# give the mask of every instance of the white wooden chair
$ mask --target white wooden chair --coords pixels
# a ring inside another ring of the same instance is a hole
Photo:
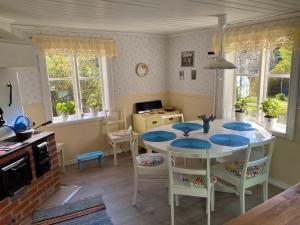
[[[275,141],[275,136],[271,139],[258,144],[250,144],[245,150],[245,159],[242,161],[227,162],[220,164],[215,164],[212,168],[213,175],[235,186],[236,187],[240,197],[240,206],[241,214],[245,214],[245,193],[247,189],[258,184],[263,184],[263,199],[265,202],[268,198],[268,184],[269,172],[273,150]],[[251,152],[255,147],[259,147],[263,148],[263,152],[262,156],[255,160],[250,161]]]
[[[138,188],[139,179],[166,179],[168,178],[168,174],[167,159],[165,155],[160,153],[149,153],[139,154],[138,151],[138,136],[134,135],[134,132],[132,131],[132,127],[129,127],[128,131],[130,140],[130,147],[132,155],[133,160],[134,174],[134,191],[132,203],[135,207],[137,198]],[[150,161],[153,159],[157,159],[156,164],[155,161]]]
[[[210,225],[210,211],[214,209],[214,186],[216,182],[216,178],[211,177],[210,168],[210,153],[209,149],[192,149],[180,148],[169,146],[169,154],[168,158],[169,168],[170,193],[171,211],[171,225],[174,225],[175,218],[174,211],[174,196],[175,194],[176,206],[178,201],[177,196],[181,195],[198,197],[207,198],[206,206],[207,220],[207,224]],[[177,157],[191,158],[195,158],[203,160],[206,160],[206,166],[203,168],[191,168],[181,167],[174,163]]]
[[[174,122],[176,118],[180,118],[180,122],[184,122],[184,118],[183,114],[173,114],[169,115],[162,115],[161,118],[161,125],[164,125],[174,123],[173,120]]]
[[[117,150],[118,152],[117,146],[119,145],[120,146],[125,143],[129,143],[129,137],[127,133],[127,131],[126,110],[121,108],[117,108],[108,112],[109,114],[109,119],[106,123],[107,141],[110,147],[112,147],[113,152],[114,156],[114,165],[118,165],[117,158]],[[139,134],[135,133],[133,134],[136,136]]]

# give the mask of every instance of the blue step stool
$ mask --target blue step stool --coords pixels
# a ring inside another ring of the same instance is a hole
[[[103,166],[104,161],[103,156],[104,158],[104,153],[101,151],[94,151],[96,152],[91,152],[82,154],[78,154],[76,157],[77,161],[77,164],[79,171],[82,171],[82,165],[83,161],[85,161],[93,159],[98,158],[99,165],[102,166]]]

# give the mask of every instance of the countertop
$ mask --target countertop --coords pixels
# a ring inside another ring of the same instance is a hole
[[[37,132],[30,138],[22,142],[16,142],[14,137],[9,138],[2,141],[0,141],[0,143],[3,142],[7,142],[22,143],[21,145],[17,147],[12,149],[13,150],[6,151],[6,152],[2,154],[0,152],[0,158],[3,158],[9,155],[26,147],[31,145],[35,142],[41,139],[49,136],[54,134],[54,132],[50,131],[44,131],[40,132]]]

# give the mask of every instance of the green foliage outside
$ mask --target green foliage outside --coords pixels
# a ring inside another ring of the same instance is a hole
[[[273,52],[273,56],[275,63],[275,64],[273,67],[271,64],[271,73],[284,74],[290,73],[291,67],[292,50],[290,46],[286,47],[276,48]]]
[[[65,102],[58,102],[56,105],[56,110],[57,112],[66,114],[70,115],[75,114],[75,105],[74,101],[69,101]]]
[[[270,118],[277,118],[279,115],[282,109],[279,103],[276,99],[272,98],[268,98],[262,103],[261,104],[261,108],[260,108],[265,115],[265,117]]]
[[[62,78],[71,77],[71,63],[70,65],[71,60],[70,56],[62,55],[48,55],[50,56],[46,56],[47,67],[49,78]]]
[[[99,97],[99,95],[97,96],[96,94],[92,94],[88,97],[87,101],[87,105],[92,108],[99,108],[101,105]]]

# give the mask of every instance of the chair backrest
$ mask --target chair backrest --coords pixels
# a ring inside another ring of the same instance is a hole
[[[211,190],[211,181],[210,183],[211,178],[210,165],[210,150],[208,149],[195,149],[181,148],[170,146],[168,146],[168,158],[169,174],[170,184],[173,185],[174,183],[174,174],[197,175],[195,176],[199,175],[206,176],[206,182],[207,186],[205,189]],[[182,158],[205,159],[206,161],[206,167],[204,168],[191,168],[177,165],[176,162],[176,158]]]
[[[138,154],[138,149],[137,138],[139,137],[135,136],[134,135],[133,130],[131,126],[128,129],[129,140],[131,153],[132,155],[134,168],[136,171],[137,167],[137,161],[136,157]]]
[[[174,119],[179,118],[180,118],[180,122],[184,122],[184,118],[183,114],[172,114],[170,115],[162,115],[161,118],[161,125],[163,125],[167,124],[166,122],[167,120],[172,121],[174,121]]]
[[[249,167],[258,166],[262,166],[263,168],[263,174],[267,174],[268,175],[269,173],[274,146],[276,140],[275,136],[270,139],[259,143],[251,144],[250,144],[246,150],[246,154],[245,157],[243,170],[241,174],[241,182],[245,182],[245,181],[247,177],[247,171]],[[252,161],[250,161],[250,159],[251,153],[253,148],[256,148],[259,147],[263,148],[263,155],[259,158]]]
[[[111,132],[113,128],[115,130],[123,129],[127,129],[127,122],[126,117],[127,117],[125,108],[115,108],[109,111],[107,109],[106,112],[108,120],[106,123],[107,132]]]

